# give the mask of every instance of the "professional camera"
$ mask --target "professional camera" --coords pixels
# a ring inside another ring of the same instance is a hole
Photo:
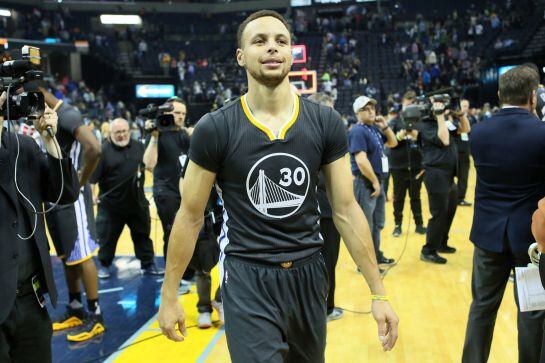
[[[432,110],[433,102],[440,102],[444,104],[446,109],[452,109],[452,106],[459,107],[459,101],[456,105],[452,101],[450,95],[446,94],[438,94],[430,96],[418,96],[415,103],[407,106],[401,113],[401,120],[403,121],[406,130],[410,131],[414,129],[416,123],[426,118],[431,118],[433,113]]]
[[[156,130],[160,132],[165,131],[170,131],[175,128],[174,115],[165,113],[172,112],[174,108],[172,104],[166,104],[158,106],[153,104],[149,104],[146,108],[139,111],[139,115],[147,119],[151,120],[153,124],[152,129],[148,128],[147,131],[156,131]]]
[[[29,122],[42,116],[45,110],[45,104],[43,94],[36,89],[37,81],[43,80],[43,72],[40,71],[41,62],[40,49],[35,47],[27,46],[23,46],[21,50],[21,59],[7,61],[0,64],[0,92],[7,92],[8,96],[1,114],[6,119],[15,120],[25,118]],[[22,93],[20,91],[22,86]]]

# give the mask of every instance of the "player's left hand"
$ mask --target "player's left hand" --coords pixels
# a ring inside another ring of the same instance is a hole
[[[399,319],[388,301],[376,300],[372,301],[372,314],[378,325],[378,335],[384,351],[389,351],[393,349],[398,337],[398,329]]]

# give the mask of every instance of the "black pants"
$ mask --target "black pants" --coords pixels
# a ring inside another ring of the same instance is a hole
[[[324,240],[324,245],[322,249],[322,253],[327,270],[329,279],[329,289],[327,299],[327,313],[328,315],[332,313],[335,306],[334,298],[335,292],[335,273],[336,265],[338,260],[340,244],[340,235],[334,223],[332,218],[320,218],[320,232]]]
[[[457,189],[454,180],[454,173],[443,170],[439,170],[427,169],[424,178],[424,182],[428,191],[429,207],[431,217],[428,222],[426,240],[426,244],[422,247],[422,252],[426,254],[435,252],[441,247],[447,245],[449,232],[457,209]]]
[[[168,243],[169,238],[172,227],[176,214],[180,208],[181,198],[172,197],[168,196],[163,196],[155,195],[154,198],[159,216],[162,225],[163,231],[163,238],[164,242],[163,249],[165,261],[167,257]]]
[[[140,260],[142,267],[149,266],[153,261],[154,255],[153,244],[150,238],[150,215],[148,206],[143,206],[128,213],[124,212],[117,212],[99,204],[98,208],[96,221],[98,238],[100,249],[97,257],[103,266],[110,266],[114,260],[117,243],[125,225],[128,225],[134,246],[136,257]]]
[[[473,261],[472,284],[472,292],[473,300],[470,308],[462,359],[462,363],[483,363],[488,360],[497,313],[500,306],[511,270],[516,266],[526,266],[529,261],[528,253],[515,254],[510,251],[507,243],[505,243],[505,250],[500,253],[491,252],[475,247]],[[543,324],[545,316],[545,311],[522,312],[518,311],[517,316],[519,363],[535,363],[540,362],[540,358],[543,335]],[[514,283],[515,301],[518,307],[517,287]]]
[[[458,153],[458,170],[457,174],[458,182],[458,202],[465,200],[467,189],[468,183],[468,179],[470,164],[470,153]]]
[[[420,195],[422,184],[422,178],[416,179],[416,175],[422,170],[409,171],[408,169],[392,169],[391,172],[393,180],[394,196],[393,203],[394,211],[395,225],[402,225],[404,204],[407,191],[409,192],[411,208],[416,225],[423,225],[422,210]]]
[[[321,253],[316,253],[308,258],[293,262],[290,267],[284,268],[277,265],[266,265],[229,256],[224,261],[222,292],[225,316],[225,331],[230,355],[232,363],[253,363],[258,362],[279,363],[323,363],[326,340],[326,319],[327,271]]]
[[[41,308],[34,294],[35,293],[31,293],[24,296],[17,297],[15,301],[12,309],[5,321],[0,326],[0,362],[5,363],[13,362],[14,363],[22,362],[29,363],[46,363],[52,361],[51,341],[52,333],[52,323],[50,319],[46,308]]]

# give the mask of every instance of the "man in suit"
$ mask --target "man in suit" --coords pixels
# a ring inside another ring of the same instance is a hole
[[[43,117],[33,123],[42,138],[43,144],[49,155],[46,157],[32,138],[15,134],[0,128],[0,228],[0,309],[0,362],[51,362],[51,346],[52,326],[44,304],[43,293],[48,292],[53,304],[56,304],[57,298],[43,216],[35,211],[41,211],[43,202],[73,203],[77,199],[79,188],[77,175],[69,159],[61,159],[62,155],[58,143],[45,130],[50,127],[51,135],[55,134],[57,126],[57,115],[53,110],[47,109]],[[61,191],[61,172],[64,179],[64,186]],[[5,100],[4,94],[0,99],[0,106]]]
[[[539,77],[531,68],[521,66],[510,70],[500,77],[498,94],[502,109],[485,122],[475,125],[470,140],[470,148],[474,159],[477,175],[474,218],[470,238],[475,246],[473,259],[472,288],[473,301],[470,309],[463,352],[462,362],[486,362],[489,355],[497,311],[500,305],[511,270],[517,266],[525,266],[529,263],[528,248],[533,241],[531,229],[531,218],[538,202],[545,194],[545,124],[534,115]],[[545,315],[544,311],[524,312],[518,311],[518,334],[519,362],[530,363],[539,362],[542,337],[542,326]]]

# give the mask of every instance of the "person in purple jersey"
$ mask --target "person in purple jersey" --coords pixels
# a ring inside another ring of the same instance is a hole
[[[193,134],[189,154],[190,161],[184,179],[184,197],[172,229],[158,321],[164,335],[174,341],[182,341],[187,334],[184,310],[177,300],[179,282],[191,258],[203,220],[204,210],[214,183],[224,206],[224,221],[220,237],[220,276],[227,342],[232,362],[324,362],[328,285],[327,270],[320,252],[323,245],[319,223],[320,216],[316,194],[319,172],[323,169],[334,221],[354,260],[362,272],[371,291],[372,313],[377,322],[379,339],[384,350],[392,350],[398,337],[398,318],[389,303],[385,288],[380,277],[369,227],[352,191],[350,170],[346,161],[347,147],[346,134],[340,115],[332,109],[298,96],[291,90],[288,76],[292,63],[290,27],[284,18],[275,11],[263,10],[250,15],[239,27],[238,36],[237,63],[246,69],[248,80],[248,93],[218,110],[203,117],[198,123]],[[182,335],[176,332],[176,323]]]

